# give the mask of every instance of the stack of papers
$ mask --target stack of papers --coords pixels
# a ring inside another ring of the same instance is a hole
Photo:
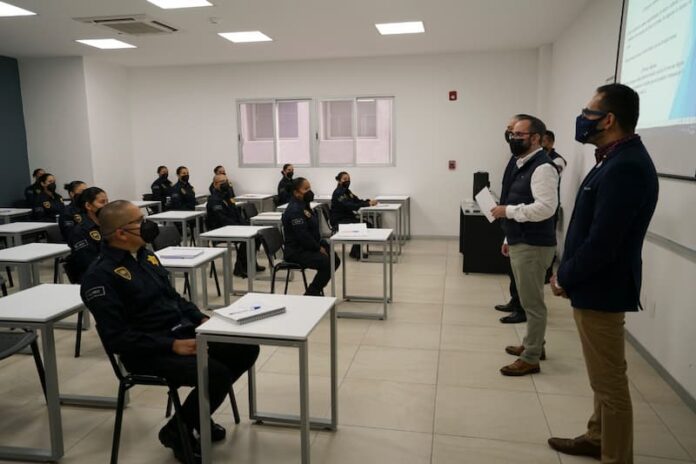
[[[346,235],[361,236],[367,236],[367,223],[353,223],[351,224],[339,224],[339,232]]]
[[[192,248],[188,247],[169,247],[159,253],[160,258],[169,259],[192,259],[201,255],[205,252],[201,249]]]
[[[257,304],[247,308],[232,308],[232,306],[215,310],[213,314],[231,320],[239,324],[244,324],[281,314],[286,312],[286,308],[283,306],[265,306]]]

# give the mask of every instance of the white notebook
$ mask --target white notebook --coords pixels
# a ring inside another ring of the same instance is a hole
[[[283,306],[274,306],[252,305],[251,307],[237,308],[228,307],[214,310],[215,315],[231,320],[240,324],[244,324],[255,321],[278,315],[286,312],[286,308]]]
[[[205,252],[199,249],[194,248],[182,247],[171,247],[159,253],[161,258],[170,259],[192,259],[201,255]]]

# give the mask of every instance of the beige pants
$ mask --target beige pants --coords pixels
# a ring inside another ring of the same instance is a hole
[[[546,272],[552,262],[555,252],[555,246],[533,246],[525,244],[516,244],[509,247],[510,261],[521,304],[527,314],[527,334],[523,340],[524,350],[520,359],[530,364],[538,364],[541,354],[544,340],[547,321],[547,310],[544,299],[544,283]]]
[[[632,407],[626,370],[624,330],[625,312],[614,313],[591,310],[574,309],[574,316],[580,337],[590,382],[594,395],[594,411],[588,423],[587,439],[597,444],[601,444],[603,464],[633,464],[633,430]]]

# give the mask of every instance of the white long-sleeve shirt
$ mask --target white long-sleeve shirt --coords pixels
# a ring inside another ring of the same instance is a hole
[[[559,175],[557,169],[552,165],[547,163],[540,166],[535,169],[531,177],[531,191],[535,202],[528,204],[506,205],[506,218],[518,222],[541,222],[553,216],[557,209],[559,201],[558,195]],[[536,151],[516,160],[517,167],[520,168],[542,149]]]

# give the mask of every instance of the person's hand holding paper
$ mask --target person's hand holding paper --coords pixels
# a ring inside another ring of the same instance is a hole
[[[494,222],[496,218],[492,213],[492,210],[496,208],[497,204],[488,188],[484,187],[475,197],[475,199],[481,211],[485,216],[489,222]]]

